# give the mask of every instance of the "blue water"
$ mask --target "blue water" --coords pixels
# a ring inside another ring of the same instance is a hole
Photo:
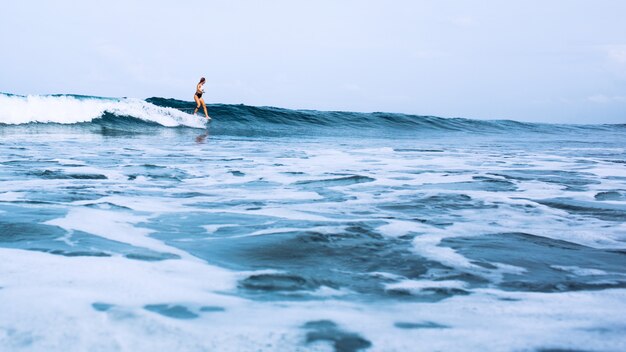
[[[626,351],[626,125],[559,125],[430,117],[398,114],[303,111],[239,105],[210,105],[211,124],[188,114],[194,103],[160,98],[141,100],[60,95],[26,97],[0,93],[0,350],[45,350],[400,351],[472,350],[481,351]]]

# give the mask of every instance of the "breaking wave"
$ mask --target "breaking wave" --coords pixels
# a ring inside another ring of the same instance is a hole
[[[185,126],[192,127],[203,127],[203,121],[177,109],[155,105],[143,100],[130,98],[110,98],[75,95],[35,95],[23,96],[0,93],[0,123],[8,125],[16,125],[37,123],[75,124],[92,122],[96,120],[113,116],[133,119],[149,123],[155,123],[167,127]]]
[[[304,110],[294,110],[272,107],[261,107],[242,105],[212,104],[207,106],[210,114],[214,119],[210,126],[213,133],[234,134],[259,134],[311,133],[315,131],[336,132],[351,134],[367,133],[372,134],[383,134],[429,132],[511,133],[520,132],[559,133],[570,131],[599,130],[611,131],[617,129],[623,130],[626,125],[565,125],[530,123],[507,120],[477,120],[462,118],[447,118],[381,112],[369,113]],[[111,98],[76,95],[34,95],[24,96],[0,93],[0,125],[51,124],[97,124],[120,129],[134,129],[146,124],[167,127],[181,127],[204,128],[206,123],[201,113],[196,117],[191,114],[195,106],[194,102],[155,97],[144,100],[131,98]]]

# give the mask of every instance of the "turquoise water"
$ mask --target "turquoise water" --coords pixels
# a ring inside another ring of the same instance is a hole
[[[405,115],[305,111],[225,105],[209,106],[214,121],[209,125],[185,113],[192,103],[156,98],[147,101],[73,96],[4,96],[0,100],[0,201],[0,350],[111,350],[360,351],[504,350],[529,351],[566,350],[618,351],[626,349],[625,329],[626,283],[626,129],[625,125],[574,126],[427,117]]]

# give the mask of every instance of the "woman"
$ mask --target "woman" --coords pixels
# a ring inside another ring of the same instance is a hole
[[[211,119],[208,114],[206,106],[203,97],[202,99],[203,92],[204,94],[203,86],[205,82],[205,78],[203,77],[202,77],[197,85],[196,90],[196,92],[194,96],[194,99],[197,105],[196,109],[194,110],[194,114],[195,116],[197,112],[201,105],[203,107],[206,118],[209,120]]]

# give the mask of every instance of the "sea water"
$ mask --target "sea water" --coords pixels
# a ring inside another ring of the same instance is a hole
[[[0,350],[69,351],[165,350],[202,351],[626,351],[626,125],[556,125],[440,118],[397,114],[302,111],[234,105],[210,105],[211,124],[188,114],[194,103],[158,98],[143,100],[60,95],[26,97],[0,93]]]

